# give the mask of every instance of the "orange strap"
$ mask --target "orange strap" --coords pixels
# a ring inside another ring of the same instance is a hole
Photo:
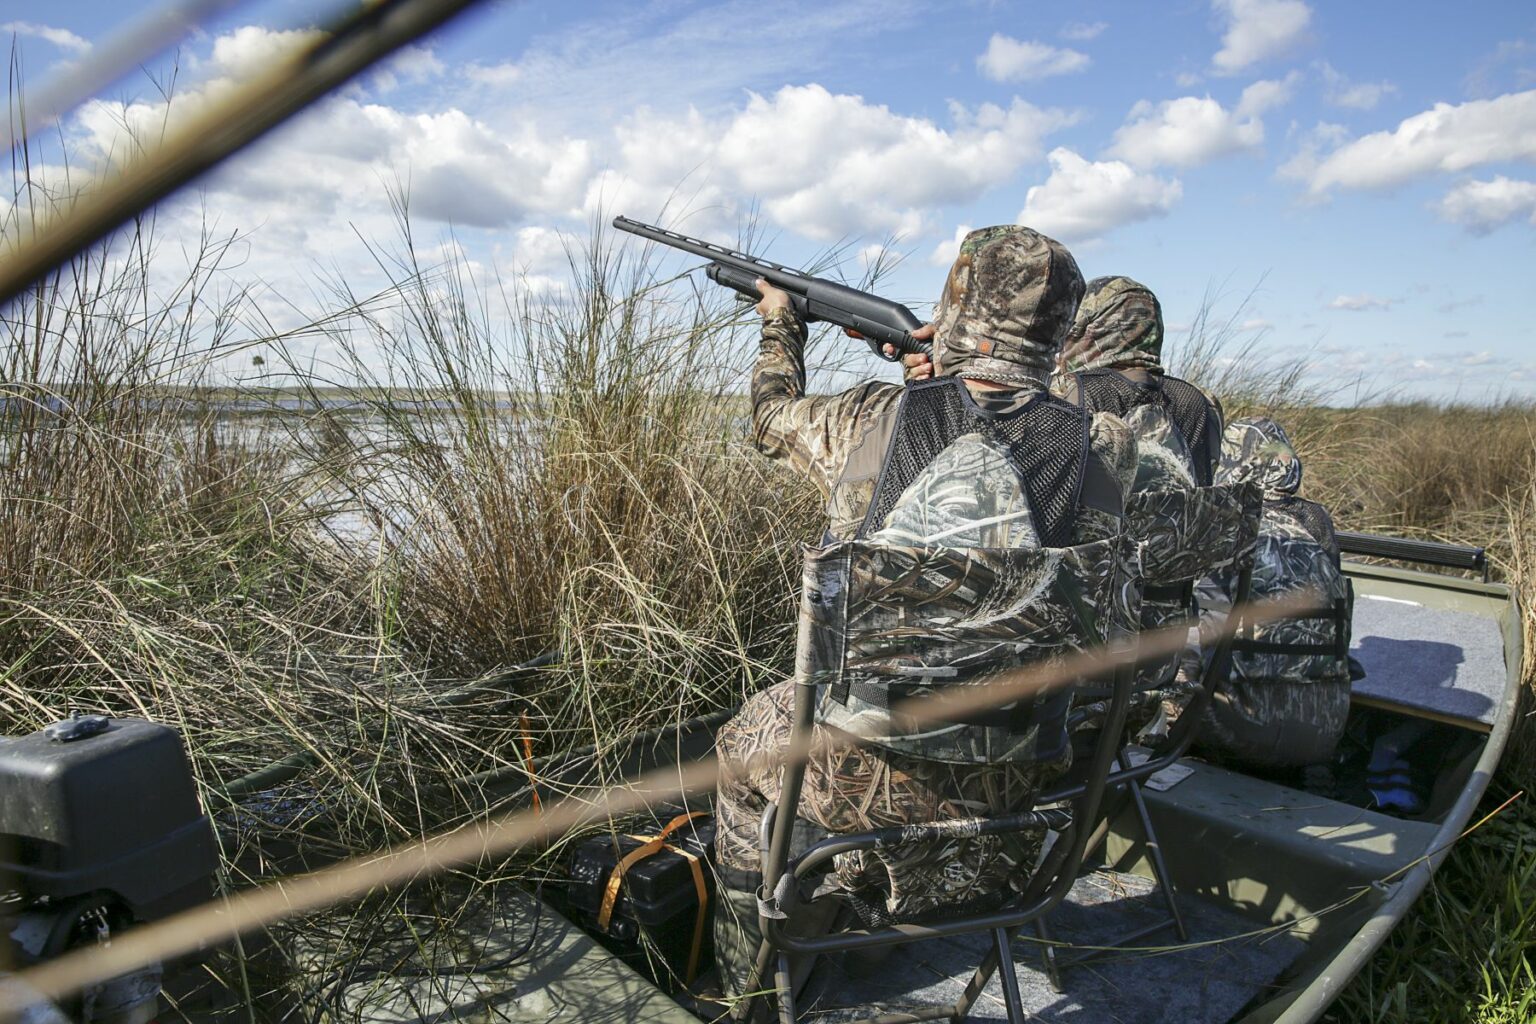
[[[701,863],[696,855],[666,842],[666,838],[683,825],[704,812],[692,812],[676,816],[655,836],[630,836],[643,844],[619,859],[609,877],[597,918],[597,924],[600,930],[607,932],[625,873],[634,864],[664,849],[681,855],[689,862],[698,897],[698,908],[686,979],[689,983],[696,977],[706,919],[707,889]]]
[[[686,973],[685,982],[691,984],[697,976],[702,942],[706,925],[706,913],[708,898],[708,893],[702,866],[698,856],[687,850],[667,844],[666,848],[686,858],[690,866],[698,900],[698,906]]]
[[[520,721],[525,768],[529,779],[532,806],[537,816],[542,814],[541,802],[538,790],[538,783],[535,775],[532,742],[530,733],[528,716],[526,710],[521,712]]]

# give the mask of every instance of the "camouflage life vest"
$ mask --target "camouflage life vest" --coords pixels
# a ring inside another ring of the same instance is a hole
[[[1244,628],[1234,649],[1231,671],[1232,682],[1289,681],[1293,682],[1348,681],[1349,609],[1352,592],[1333,555],[1295,511],[1302,503],[1326,517],[1326,512],[1313,503],[1291,497],[1284,502],[1266,501],[1255,556],[1251,588],[1254,600],[1294,596],[1303,592],[1307,597],[1307,609],[1334,617],[1294,615]],[[1335,618],[1343,618],[1344,628],[1338,628]]]
[[[1283,428],[1270,419],[1252,418],[1233,421],[1225,427],[1218,480],[1262,485],[1264,496],[1259,536],[1254,555],[1251,595],[1254,600],[1303,597],[1301,613],[1244,627],[1235,639],[1229,674],[1205,723],[1200,742],[1208,751],[1258,765],[1287,766],[1326,758],[1344,732],[1350,701],[1348,657],[1352,596],[1348,580],[1340,571],[1338,547],[1331,518],[1323,506],[1298,496],[1303,467]],[[1226,618],[1232,601],[1236,577],[1227,571],[1201,583],[1197,591],[1206,636]]]
[[[1063,547],[1070,544],[1078,507],[1084,506],[1122,515],[1120,486],[1098,460],[1090,457],[1090,416],[1086,405],[1070,403],[1044,390],[974,395],[961,379],[944,377],[908,387],[899,406],[859,537],[898,543],[935,544],[947,547]]]
[[[1148,423],[1169,423],[1167,447],[1181,449],[1189,459],[1188,467],[1197,486],[1208,486],[1213,482],[1212,467],[1220,451],[1222,424],[1209,399],[1196,387],[1183,380],[1161,374],[1149,374],[1146,380],[1134,380],[1113,369],[1102,368],[1080,371],[1075,374],[1078,391],[1089,408],[1097,412],[1111,412],[1135,426],[1134,419],[1144,419]],[[1150,416],[1139,410],[1157,410],[1161,415]],[[1139,439],[1143,436],[1141,429],[1136,431]]]
[[[949,687],[984,683],[1003,671],[1060,658],[1103,641],[1111,622],[1132,621],[1114,603],[1129,600],[1121,538],[1071,545],[1076,514],[1084,506],[1122,514],[1119,483],[1090,451],[1088,410],[1041,391],[1018,394],[1012,402],[980,403],[960,380],[943,378],[911,386],[904,395],[866,518],[856,538],[807,552],[798,678],[817,687],[817,721],[867,738],[871,744],[911,756],[957,763],[1043,761],[1062,757],[1067,747],[1066,719],[1072,695],[1069,687],[960,720],[913,725],[895,711],[904,700]]]

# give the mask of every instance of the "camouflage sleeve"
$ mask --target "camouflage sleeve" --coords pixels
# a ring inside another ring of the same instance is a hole
[[[869,381],[834,396],[807,396],[804,350],[807,328],[791,310],[773,310],[765,317],[759,354],[752,377],[751,394],[754,443],[758,450],[771,458],[784,460],[811,477],[825,494],[831,492],[853,447],[863,438],[860,427],[900,401],[902,385]]]

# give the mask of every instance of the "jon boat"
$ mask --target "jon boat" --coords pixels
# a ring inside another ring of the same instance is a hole
[[[1423,721],[1443,759],[1422,813],[1397,817],[1361,806],[1366,800],[1327,796],[1187,758],[1146,794],[1191,938],[1180,944],[1170,930],[1064,971],[1057,992],[1043,971],[1040,945],[1026,932],[1012,946],[1031,1019],[1089,1024],[1176,1020],[1190,1024],[1300,1024],[1317,1020],[1410,909],[1473,817],[1507,742],[1519,694],[1522,660],[1521,615],[1511,588],[1436,570],[1483,568],[1481,549],[1344,533],[1340,538],[1348,557],[1345,566],[1357,594],[1351,651],[1367,671],[1354,685],[1351,719],[1378,715],[1378,726]],[[696,1023],[699,1006],[670,997],[547,904],[528,894],[505,903],[492,927],[512,946],[536,935],[512,966],[421,995],[411,1013],[395,998],[361,1010],[363,1019],[558,1020]],[[900,948],[873,974],[854,975],[832,961],[818,965],[800,1007],[808,1020],[851,1019],[953,1000],[985,949],[985,936],[917,942]],[[1090,947],[1108,944],[1162,911],[1139,830],[1127,808],[1119,812],[1096,870],[1086,866],[1068,901],[1052,916],[1053,939]],[[722,714],[633,739],[622,761],[633,770],[707,755]],[[972,1020],[1005,1020],[995,976],[991,993],[975,1004]],[[563,786],[580,781],[594,762],[579,758],[557,768]],[[1433,570],[1381,564],[1385,560],[1420,563]]]

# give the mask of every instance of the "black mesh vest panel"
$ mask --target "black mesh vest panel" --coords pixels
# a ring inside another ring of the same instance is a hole
[[[1340,557],[1334,526],[1330,515],[1323,506],[1310,500],[1292,496],[1266,500],[1265,511],[1273,509],[1297,520],[1330,555],[1335,565],[1339,565]]]
[[[1089,409],[1125,417],[1134,409],[1146,405],[1162,405],[1179,431],[1191,455],[1196,484],[1203,487],[1212,485],[1212,459],[1220,450],[1219,423],[1209,399],[1194,386],[1180,379],[1157,374],[1145,382],[1134,381],[1111,369],[1085,370],[1076,374],[1079,390]]]
[[[1007,415],[993,415],[977,405],[960,379],[945,377],[908,386],[897,412],[898,417],[869,509],[857,536],[863,537],[880,528],[904,491],[941,452],[962,435],[979,431],[997,441],[1020,476],[1024,493],[1042,546],[1061,547],[1070,546],[1078,508],[1084,502],[1118,515],[1123,510],[1111,504],[1118,498],[1118,486],[1090,453],[1089,414],[1086,406],[1072,404],[1043,391]]]

